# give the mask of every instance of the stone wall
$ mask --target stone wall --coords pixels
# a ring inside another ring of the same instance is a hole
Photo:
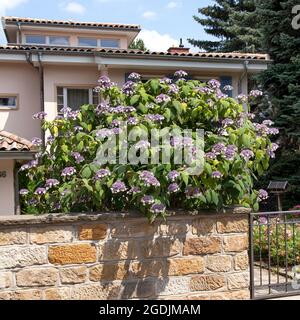
[[[248,216],[245,210],[236,209],[221,215],[211,213],[196,215],[182,213],[169,218],[167,223],[160,221],[150,226],[146,219],[136,214],[112,214],[27,217],[27,216],[0,218],[0,299],[94,299],[204,299],[249,299],[248,232]]]

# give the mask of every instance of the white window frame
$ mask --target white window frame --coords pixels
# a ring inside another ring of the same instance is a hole
[[[51,35],[33,34],[25,34],[25,44],[32,45],[40,45],[55,46],[59,46],[66,47],[70,46],[70,38],[71,37],[62,35],[63,36],[55,35]],[[68,39],[68,44],[66,45],[60,45],[50,44],[50,37],[64,37]],[[36,36],[45,37],[46,43],[44,44],[33,43],[27,42],[27,36]]]
[[[77,39],[77,45],[78,47],[95,48],[94,46],[81,46],[79,43],[79,39],[81,38],[85,39],[89,39],[96,40],[97,44],[96,43],[96,48],[114,49],[119,49],[120,47],[120,45],[121,39],[107,38],[100,38],[86,37],[82,37],[78,36]],[[118,42],[118,47],[105,47],[101,45],[101,41],[104,40],[114,40]]]

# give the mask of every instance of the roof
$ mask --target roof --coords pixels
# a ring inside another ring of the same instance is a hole
[[[178,58],[183,58],[215,60],[251,60],[259,62],[271,62],[270,58],[268,54],[238,53],[240,52],[223,53],[219,52],[219,53],[214,52],[212,53],[203,52],[195,53],[179,53],[159,52],[145,51],[135,50],[127,49],[129,50],[117,49],[89,48],[73,47],[42,46],[21,45],[10,45],[6,46],[0,46],[0,53],[3,52],[19,53],[24,52],[43,52],[55,54],[63,54],[96,55],[94,54],[102,55],[123,56],[148,57],[171,58],[169,57]]]
[[[0,130],[0,151],[26,151],[31,152],[35,151],[35,148],[31,142],[14,134],[7,132],[3,130]]]
[[[132,24],[105,23],[91,22],[77,22],[69,20],[70,21],[62,20],[50,20],[46,19],[24,18],[7,16],[2,18],[4,24],[13,24],[20,23],[28,25],[48,26],[71,27],[96,28],[107,29],[123,29],[127,30],[140,31],[140,25]]]

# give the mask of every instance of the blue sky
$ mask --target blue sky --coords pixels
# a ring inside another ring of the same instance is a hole
[[[202,27],[193,20],[192,16],[197,13],[198,8],[213,3],[213,0],[105,0],[53,0],[49,1],[37,0],[0,0],[0,15],[4,15],[39,18],[58,19],[67,19],[81,21],[112,22],[140,24],[143,30],[141,36],[145,41],[147,46],[152,50],[165,50],[172,45],[176,45],[180,37],[184,39],[188,38],[211,39],[211,37],[205,34]],[[0,43],[5,43],[5,39],[2,30],[0,30]]]

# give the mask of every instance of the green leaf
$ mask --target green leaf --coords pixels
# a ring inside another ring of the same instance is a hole
[[[69,149],[67,145],[62,145],[61,148],[63,152],[68,153],[69,151]]]
[[[170,121],[171,117],[172,114],[170,109],[168,108],[166,108],[165,111],[164,116],[168,122]]]
[[[188,186],[189,182],[189,174],[186,172],[182,172],[181,175],[182,179],[186,186]]]
[[[83,169],[81,173],[81,177],[85,179],[87,179],[91,178],[92,174],[92,171],[89,166],[87,166],[84,168]]]
[[[77,151],[80,152],[83,150],[84,146],[84,144],[82,140],[77,146]]]
[[[135,96],[131,97],[130,102],[131,106],[132,105],[138,104],[137,103],[140,99],[140,95],[133,95]]]
[[[179,101],[175,100],[174,100],[172,104],[176,110],[179,115],[182,114],[182,110],[181,103]]]

